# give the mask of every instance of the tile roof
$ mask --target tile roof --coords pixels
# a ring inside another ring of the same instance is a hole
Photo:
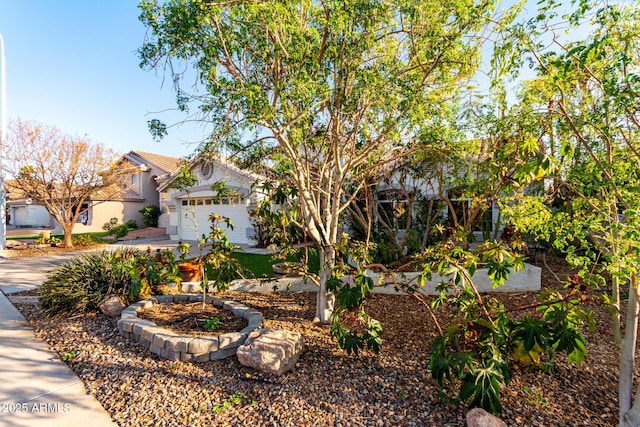
[[[144,201],[145,199],[138,193],[130,189],[125,189],[121,188],[118,184],[112,184],[99,190],[91,196],[90,200],[101,201]]]
[[[130,152],[126,155],[130,160],[134,160],[138,166],[143,163],[155,166],[163,170],[167,173],[171,173],[177,170],[185,160],[178,157],[169,156],[160,154],[135,150]]]
[[[90,197],[91,200],[102,201],[110,200],[127,201],[143,201],[146,199],[133,190],[120,188],[122,187],[117,184],[112,184],[108,186],[98,190]],[[20,189],[15,186],[12,180],[6,180],[7,200],[16,202],[29,199],[31,198]]]

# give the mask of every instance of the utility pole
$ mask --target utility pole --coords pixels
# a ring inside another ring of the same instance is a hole
[[[4,169],[5,143],[7,131],[6,104],[6,71],[5,58],[4,39],[0,33],[0,88],[1,92],[0,113],[0,250],[6,249],[6,175]]]

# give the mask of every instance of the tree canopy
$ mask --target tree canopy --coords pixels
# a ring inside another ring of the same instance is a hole
[[[90,208],[86,203],[91,201],[99,192],[111,189],[110,194],[116,196],[123,191],[122,184],[127,168],[116,168],[117,157],[115,152],[91,141],[88,137],[80,137],[67,135],[57,128],[36,123],[18,120],[11,123],[5,146],[5,165],[7,172],[12,178],[11,185],[12,189],[44,206],[61,226],[65,236],[65,246],[69,247],[73,246],[72,237],[73,228],[79,217]]]
[[[200,118],[213,123],[214,131],[204,150],[219,150],[222,145],[233,154],[243,154],[286,164],[289,176],[298,194],[299,217],[294,218],[320,248],[321,266],[317,318],[328,323],[332,312],[333,298],[324,286],[333,273],[335,246],[340,240],[340,217],[369,175],[394,160],[409,154],[427,125],[436,123],[444,104],[456,93],[462,80],[474,73],[480,57],[481,33],[488,25],[493,3],[467,0],[447,4],[437,1],[328,1],[324,2],[302,1],[215,2],[174,0],[162,3],[151,0],[141,2],[141,20],[149,29],[148,38],[139,52],[143,67],[165,69],[176,82],[177,104],[186,111],[195,103]],[[181,80],[186,64],[194,65],[197,76],[192,91]],[[152,120],[151,129],[160,137],[167,131],[164,125]],[[255,137],[247,138],[245,132],[255,132]]]

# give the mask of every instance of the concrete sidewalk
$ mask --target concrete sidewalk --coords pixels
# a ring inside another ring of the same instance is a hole
[[[0,292],[0,379],[0,427],[14,427],[73,426],[83,422],[93,426],[118,426],[95,398],[87,393],[81,380],[48,347],[46,343],[36,338],[24,318],[9,301],[4,293]],[[0,263],[0,268],[6,267]]]
[[[62,256],[0,260],[0,427],[14,427],[73,426],[82,423],[93,426],[118,426],[95,398],[87,393],[82,382],[74,373],[56,354],[49,350],[45,342],[36,338],[32,330],[24,318],[10,302],[5,295],[39,287],[43,280],[45,273],[72,256]]]

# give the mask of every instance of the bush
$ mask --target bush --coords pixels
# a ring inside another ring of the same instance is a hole
[[[50,273],[40,289],[40,307],[49,316],[98,312],[100,304],[109,296],[118,296],[128,305],[142,298],[146,298],[156,293],[159,284],[175,280],[175,274],[170,263],[166,263],[148,253],[132,249],[105,251],[86,254],[58,267]]]
[[[110,235],[114,236],[116,239],[124,237],[128,234],[129,230],[129,228],[125,223],[114,228],[110,231]]]
[[[103,230],[107,231],[111,231],[118,226],[118,219],[114,217],[115,218],[111,218],[109,222],[105,223],[102,228]]]
[[[159,207],[155,205],[150,205],[145,207],[139,211],[142,215],[142,219],[143,223],[146,227],[158,227],[158,222],[159,216],[161,215],[161,211]]]
[[[94,245],[92,244],[100,243],[94,239],[90,234],[77,234],[79,235],[74,235],[72,236],[72,240],[74,245],[85,246]]]
[[[104,224],[102,228],[109,233],[109,235],[114,237],[116,239],[124,237],[128,234],[130,228],[136,228],[135,220],[134,222],[132,219],[125,224],[118,225],[118,218],[112,218],[109,222]],[[133,227],[130,227],[129,225],[131,221],[133,221]]]
[[[132,219],[126,221],[124,225],[125,225],[129,228],[127,229],[137,229],[138,227],[136,221]]]
[[[97,311],[100,303],[106,298],[112,295],[120,296],[125,302],[132,302],[129,293],[133,280],[126,271],[114,267],[118,258],[139,255],[138,251],[115,252],[111,251],[103,251],[84,255],[58,267],[50,273],[40,289],[41,298],[40,303],[42,310],[48,315],[76,314]]]

